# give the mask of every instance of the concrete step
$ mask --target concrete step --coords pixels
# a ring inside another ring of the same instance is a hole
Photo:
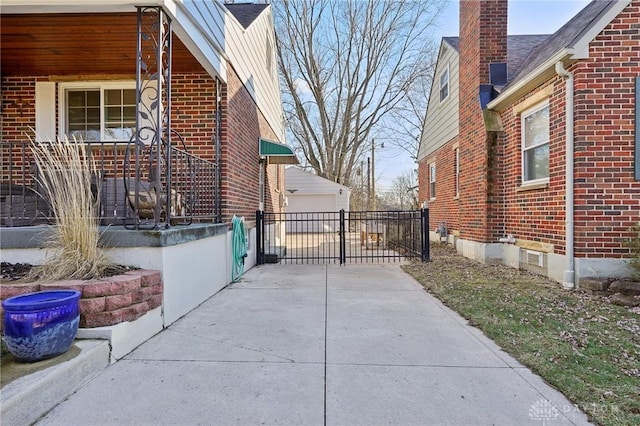
[[[101,372],[109,365],[110,355],[110,349],[108,341],[102,340],[76,340],[68,352],[55,358],[34,363],[16,363],[11,355],[2,356],[1,376],[2,384],[0,404],[2,408],[1,417],[2,424],[11,425],[24,425],[33,423]]]

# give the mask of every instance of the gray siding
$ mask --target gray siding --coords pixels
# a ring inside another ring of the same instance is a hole
[[[204,1],[200,0],[185,0],[181,3],[191,19],[197,23],[197,28],[205,34],[207,39],[213,41],[222,56],[227,58],[232,65],[260,110],[266,118],[275,134],[283,141],[284,137],[284,128],[282,104],[276,65],[275,37],[271,7],[266,8],[246,30],[229,11],[217,0]],[[220,72],[221,78],[226,81],[226,66],[222,63]],[[266,48],[270,45],[271,49]]]
[[[459,84],[459,53],[443,39],[441,46],[440,56],[437,64],[426,114],[425,125],[422,134],[418,157],[418,161],[427,157],[440,147],[458,135],[459,131],[459,96],[458,92]],[[442,102],[440,100],[439,75],[449,66],[449,97]]]

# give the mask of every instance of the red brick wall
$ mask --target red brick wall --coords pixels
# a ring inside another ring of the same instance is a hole
[[[35,86],[36,80],[32,77],[10,77],[2,76],[1,83],[2,118],[1,125],[2,140],[12,141],[21,140],[25,140],[27,135],[32,135],[32,130],[35,126]]]
[[[229,222],[234,214],[243,215],[249,220],[254,217],[259,201],[258,183],[259,171],[258,140],[262,137],[272,140],[278,140],[265,119],[231,67],[229,67],[229,80],[227,85],[222,85],[222,98],[223,114],[221,134],[222,142],[222,201],[223,221]],[[214,142],[216,103],[216,81],[203,71],[198,73],[186,73],[174,74],[172,78],[172,126],[183,138],[188,151],[196,156],[215,161],[215,146]],[[2,141],[25,141],[35,126],[35,82],[39,80],[47,81],[49,77],[8,77],[2,76]],[[278,211],[279,207],[276,173],[283,175],[282,166],[267,166],[266,182],[267,192],[265,209]],[[8,180],[9,154],[2,150],[2,181]],[[22,174],[21,169],[16,169],[18,173]],[[14,161],[14,166],[21,166]],[[281,178],[278,183],[283,186]]]
[[[479,84],[488,83],[488,64],[492,62],[506,62],[507,0],[494,0],[478,1],[460,1],[460,52],[459,109],[460,129],[459,134],[461,173],[460,180],[460,230],[462,238],[484,242],[490,241],[489,218],[492,214],[491,208],[494,201],[490,201],[491,194],[495,189],[491,187],[487,178],[493,163],[490,154],[492,139],[485,130],[479,102]]]
[[[255,212],[259,206],[259,138],[262,137],[274,141],[278,140],[237,75],[229,64],[227,76],[228,81],[224,95],[224,101],[227,106],[223,119],[223,144],[222,155],[225,166],[222,171],[223,205],[223,216],[228,222],[233,215],[244,216],[248,221],[255,217]],[[275,174],[281,166],[269,165],[265,177],[266,196],[264,209],[268,211],[279,211],[278,193],[276,187],[276,179]]]
[[[512,107],[502,113],[504,132],[501,137],[502,141],[496,160],[499,172],[494,176],[494,187],[504,194],[502,199],[504,214],[497,216],[492,223],[493,240],[510,233],[519,239],[554,244],[554,252],[564,254],[565,206],[564,202],[565,138],[565,103],[564,82],[557,77],[515,103],[516,105],[543,90],[550,85],[553,89],[553,95],[549,98],[550,116],[550,175],[549,184],[547,188],[529,189],[521,188],[522,165],[521,140],[521,113],[516,113]]]
[[[419,180],[420,184],[419,189],[419,201],[428,201],[430,225],[428,229],[433,230],[442,223],[446,223],[447,229],[451,232],[455,230],[460,230],[459,216],[460,208],[460,199],[456,195],[456,181],[455,173],[456,161],[455,150],[457,146],[458,138],[454,138],[431,155],[420,162],[418,166]],[[429,179],[429,164],[435,159],[436,166],[436,195],[435,199],[431,199]]]
[[[426,158],[418,162],[418,198],[420,203],[424,202],[429,200],[429,164]]]
[[[183,74],[173,74],[172,79],[172,126],[184,139],[190,153],[205,159],[211,160],[215,158],[214,134],[216,105],[215,80],[203,71],[201,73]]]
[[[575,68],[575,166],[575,188],[576,196],[575,219],[576,257],[623,257],[629,251],[621,245],[623,238],[630,235],[628,231],[629,227],[640,221],[640,182],[634,180],[633,170],[634,140],[634,125],[635,99],[634,80],[640,73],[640,0],[634,0],[590,45],[590,59],[580,62]]]
[[[590,59],[579,61],[568,70],[574,74],[575,213],[574,217],[575,257],[610,258],[626,257],[629,253],[623,242],[631,226],[640,221],[640,182],[634,180],[633,172],[635,95],[634,90],[635,77],[640,75],[640,0],[635,0],[590,44]],[[550,180],[548,188],[520,191],[521,160],[520,116],[510,108],[502,113],[506,139],[501,176],[496,181],[504,182],[506,193],[506,207],[505,222],[506,233],[514,234],[517,238],[553,244],[555,253],[565,254],[564,192],[565,188],[565,81],[555,77],[535,91],[514,103],[515,105],[548,86],[554,89],[549,99],[550,111]]]

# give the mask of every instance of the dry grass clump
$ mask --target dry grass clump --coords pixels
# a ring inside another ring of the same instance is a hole
[[[87,153],[84,142],[70,142],[67,138],[46,144],[32,143],[31,147],[37,167],[41,194],[49,203],[54,215],[56,224],[47,245],[55,253],[45,263],[32,269],[30,278],[37,280],[90,279],[102,276],[106,270],[114,266],[99,247],[99,217],[98,196],[92,192],[92,177],[97,176],[95,164]]]

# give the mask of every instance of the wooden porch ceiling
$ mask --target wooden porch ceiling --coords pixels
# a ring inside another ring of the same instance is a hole
[[[109,14],[40,14],[0,15],[0,55],[2,76],[29,75],[105,75],[109,74],[126,75],[135,75],[135,66],[137,35],[136,13],[111,13]],[[201,72],[203,68],[178,38],[174,34],[172,72]]]

